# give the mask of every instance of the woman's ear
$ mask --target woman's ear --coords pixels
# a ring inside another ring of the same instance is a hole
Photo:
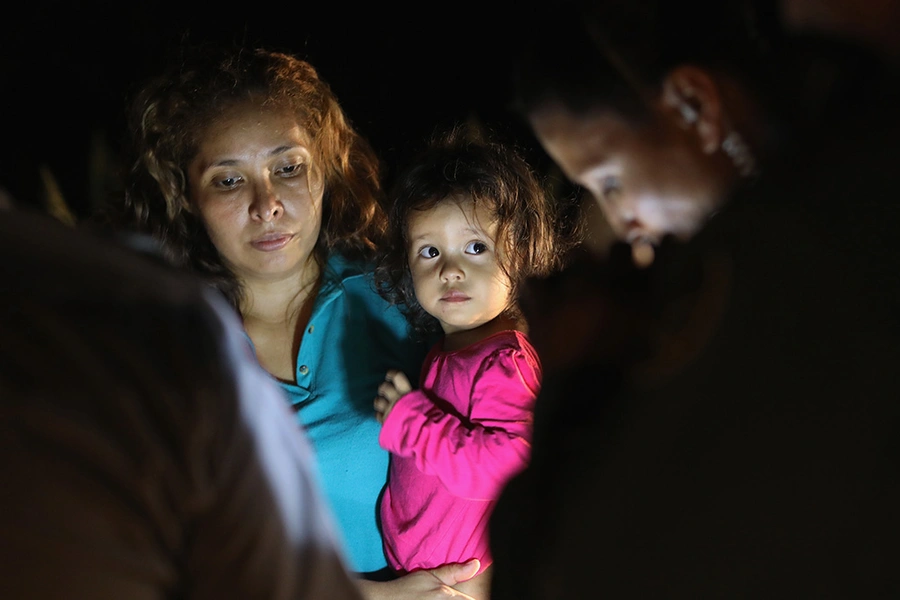
[[[181,210],[186,213],[191,214],[197,216],[197,212],[194,203],[190,199],[187,194],[183,194],[180,200],[180,204]]]
[[[706,70],[690,65],[681,65],[671,70],[663,80],[661,102],[664,113],[672,116],[683,128],[695,130],[703,152],[711,154],[719,148],[722,142],[724,132],[722,98],[718,85]]]
[[[317,165],[310,164],[307,173],[307,182],[309,190],[313,195],[323,193],[325,185],[325,175],[323,169]]]
[[[315,195],[323,192],[325,185],[325,171],[326,165],[322,158],[323,154],[331,150],[326,148],[324,152],[320,147],[319,152],[315,153],[312,150],[311,142],[307,142],[308,146],[303,149],[302,153],[305,163],[307,183],[309,191]]]

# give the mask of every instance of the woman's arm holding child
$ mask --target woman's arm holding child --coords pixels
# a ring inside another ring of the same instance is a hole
[[[388,582],[359,581],[359,586],[367,600],[443,600],[447,598],[456,598],[460,600],[476,600],[453,587],[471,580],[480,567],[480,562],[476,559],[464,563],[448,564],[435,569],[417,571]]]

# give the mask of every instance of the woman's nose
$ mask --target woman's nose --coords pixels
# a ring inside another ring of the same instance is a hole
[[[275,193],[270,186],[259,186],[255,191],[254,200],[250,208],[251,212],[251,217],[255,220],[263,222],[269,222],[278,218],[283,214],[284,210],[283,206]]]

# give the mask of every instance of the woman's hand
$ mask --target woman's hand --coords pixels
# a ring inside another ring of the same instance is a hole
[[[476,558],[466,563],[450,564],[434,569],[429,570],[417,571],[388,582],[359,581],[359,586],[366,600],[442,600],[448,598],[455,598],[465,600],[477,600],[453,588],[453,586],[470,579],[479,571],[480,563]]]
[[[378,386],[378,395],[374,401],[374,407],[378,421],[383,424],[387,416],[398,399],[411,391],[411,386],[407,377],[402,372],[395,370],[389,370],[385,376],[385,380]]]

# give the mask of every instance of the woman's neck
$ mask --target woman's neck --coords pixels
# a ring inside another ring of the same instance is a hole
[[[312,310],[319,287],[321,269],[317,265],[303,274],[280,280],[244,282],[245,300],[240,307],[245,330],[253,342],[259,363],[271,374],[282,381],[294,382],[296,378],[294,363],[301,343],[304,331],[312,315]]]
[[[243,280],[244,298],[240,307],[240,312],[245,322],[250,321],[280,325],[293,322],[302,310],[307,299],[314,294],[318,287],[321,270],[316,262],[310,258],[308,266],[302,273],[294,273],[279,279],[271,279]]]
[[[489,321],[472,329],[451,332],[444,335],[442,349],[449,352],[456,351],[485,339],[501,331],[514,330],[526,333],[528,329],[523,319],[502,314]]]

